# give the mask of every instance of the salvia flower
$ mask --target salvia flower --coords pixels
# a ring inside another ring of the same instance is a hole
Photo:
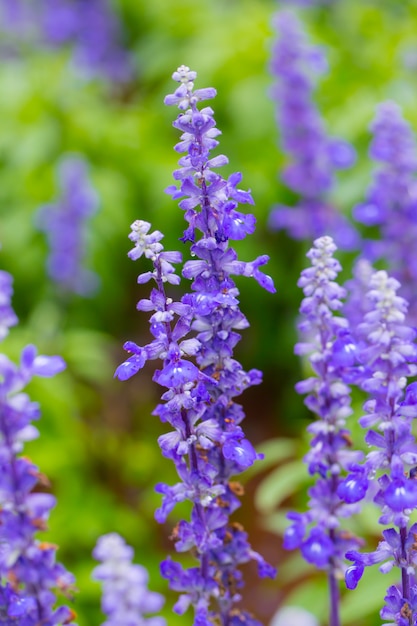
[[[0,30],[10,51],[17,55],[21,55],[22,43],[29,49],[45,47],[55,49],[69,46],[72,51],[72,65],[77,74],[86,80],[98,78],[117,83],[126,83],[133,78],[133,66],[131,58],[123,45],[123,36],[122,27],[108,0],[0,0]]]
[[[191,242],[192,259],[183,265],[183,277],[192,281],[192,292],[184,294],[180,301],[175,301],[165,292],[170,284],[176,285],[181,281],[174,266],[182,261],[181,253],[164,251],[160,231],[150,232],[150,224],[140,220],[133,223],[130,238],[135,244],[129,255],[133,260],[144,256],[151,261],[153,269],[140,275],[137,281],[144,283],[151,280],[156,283],[148,299],[139,300],[138,309],[150,312],[150,327],[154,340],[143,348],[129,341],[124,346],[131,355],[116,371],[116,376],[123,380],[131,377],[149,360],[159,358],[163,366],[155,371],[154,380],[165,389],[161,402],[153,412],[173,429],[159,437],[162,454],[174,462],[180,481],[174,485],[158,484],[155,489],[162,494],[162,505],[156,512],[156,519],[163,523],[178,502],[189,501],[192,505],[190,520],[180,520],[172,535],[177,552],[191,551],[196,558],[196,566],[187,569],[168,558],[161,565],[162,575],[169,580],[170,587],[181,594],[173,610],[180,614],[193,606],[196,624],[229,623],[259,624],[250,614],[236,607],[243,582],[239,565],[255,559],[261,576],[274,576],[274,569],[249,545],[246,532],[238,523],[230,521],[230,516],[240,505],[241,485],[233,478],[260,458],[242,430],[243,408],[233,400],[246,388],[261,381],[261,374],[257,369],[246,372],[233,356],[234,347],[240,339],[239,332],[249,324],[239,308],[238,290],[232,279],[232,274],[252,277],[268,290],[274,292],[273,280],[260,270],[269,258],[263,255],[250,262],[240,261],[228,241],[243,238],[254,230],[255,218],[239,211],[239,203],[254,203],[249,193],[238,188],[242,175],[234,173],[225,180],[215,170],[228,162],[222,155],[212,157],[209,152],[218,145],[218,132],[211,107],[199,107],[200,103],[215,96],[214,88],[194,89],[195,72],[182,65],[172,76],[179,85],[173,94],[166,97],[165,104],[178,106],[180,113],[173,125],[183,133],[175,149],[183,155],[173,176],[180,184],[167,190],[175,198],[179,198],[188,225],[181,240]]]
[[[66,44],[71,44],[73,51],[73,65],[78,74],[88,79],[98,77],[113,81],[117,83],[124,83],[130,80],[133,74],[132,62],[122,43],[123,36],[121,24],[117,18],[108,0],[53,0],[41,0],[41,36],[46,44],[53,47],[60,47]]]
[[[417,324],[417,299],[414,286],[417,279],[417,264],[415,256],[417,241],[417,221],[416,217],[417,199],[417,147],[414,134],[408,122],[403,118],[400,107],[395,102],[384,102],[378,108],[376,116],[371,126],[373,138],[370,148],[370,157],[380,164],[374,175],[374,179],[367,193],[365,201],[355,207],[353,212],[355,219],[378,230],[378,238],[367,241],[364,254],[371,261],[383,259],[389,271],[401,284],[400,294],[408,301],[410,323]]]
[[[102,609],[108,618],[102,626],[165,626],[165,620],[159,616],[145,617],[150,613],[157,613],[162,607],[164,603],[163,595],[148,590],[148,572],[143,566],[132,563],[133,555],[133,549],[125,543],[124,539],[116,533],[110,533],[99,538],[93,552],[93,557],[101,563],[92,572],[93,579],[101,582],[103,588]]]
[[[341,519],[357,512],[357,504],[344,502],[339,493],[339,488],[350,467],[361,460],[363,454],[350,449],[350,434],[346,427],[346,419],[352,412],[350,404],[350,373],[356,361],[355,348],[346,319],[335,313],[342,308],[345,291],[335,280],[342,267],[333,256],[336,246],[330,237],[325,236],[316,240],[313,247],[307,255],[311,261],[311,266],[302,272],[298,285],[303,289],[305,297],[300,308],[302,320],[298,328],[307,340],[297,344],[295,349],[298,354],[308,355],[313,372],[313,376],[297,384],[295,390],[306,395],[305,404],[319,418],[307,428],[312,435],[311,448],[304,460],[311,474],[317,477],[314,486],[309,489],[309,509],[305,514],[295,513],[288,514],[292,524],[284,534],[284,546],[288,549],[299,548],[306,561],[328,572],[330,597],[329,625],[334,626],[340,625],[338,580],[346,569],[344,557],[346,551],[358,547],[360,541],[341,527]]]
[[[38,355],[34,346],[30,345],[23,350],[20,365],[15,365],[5,355],[0,354],[0,542],[0,612],[7,624],[18,623],[22,626],[55,625],[68,624],[74,620],[76,614],[66,606],[55,608],[56,598],[55,592],[60,591],[68,596],[72,593],[74,578],[56,559],[57,545],[37,539],[37,533],[46,529],[50,511],[55,504],[55,497],[43,491],[48,482],[28,457],[21,455],[25,442],[37,438],[38,432],[32,422],[38,419],[40,414],[38,405],[30,400],[23,390],[34,376],[51,377],[66,367],[61,358]]]
[[[399,282],[384,271],[374,271],[370,276],[364,320],[357,328],[358,358],[362,365],[360,385],[369,395],[364,407],[366,413],[358,422],[367,430],[365,440],[370,449],[363,463],[352,469],[349,479],[352,485],[351,492],[357,501],[364,497],[366,490],[360,487],[367,480],[374,483],[373,500],[381,509],[380,524],[394,526],[383,531],[384,539],[373,552],[363,553],[353,550],[345,554],[354,564],[346,571],[346,583],[349,588],[356,588],[365,567],[380,564],[379,570],[384,573],[396,566],[401,571],[401,588],[394,594],[389,590],[381,617],[386,618],[393,610],[394,599],[397,604],[399,617],[395,624],[414,624],[417,617],[414,606],[417,587],[415,582],[416,566],[415,549],[417,524],[410,525],[411,514],[417,507],[417,483],[415,479],[417,462],[417,443],[412,432],[412,423],[417,414],[416,383],[407,384],[407,379],[417,374],[417,359],[416,330],[406,324],[408,302],[397,294],[400,287]]]
[[[98,207],[98,197],[89,180],[87,165],[82,158],[75,156],[68,156],[61,161],[58,170],[58,179],[61,195],[53,204],[46,205],[39,210],[37,218],[39,228],[47,235],[50,252],[47,263],[48,274],[61,291],[86,296],[92,293],[98,287],[98,277],[83,266],[85,254],[88,220],[96,211]]]
[[[270,227],[275,230],[285,229],[294,239],[309,239],[324,235],[332,235],[340,248],[351,249],[358,246],[358,236],[349,221],[328,201],[327,196],[333,184],[334,172],[339,169],[348,167],[354,162],[354,150],[347,142],[328,137],[321,117],[313,100],[315,81],[314,75],[322,74],[327,68],[327,62],[321,50],[310,45],[296,16],[287,10],[276,14],[273,24],[277,37],[273,47],[270,69],[275,81],[271,94],[276,104],[277,125],[280,131],[282,148],[290,158],[290,162],[284,169],[282,175],[283,182],[300,197],[297,207],[279,205],[272,209],[270,216]]]

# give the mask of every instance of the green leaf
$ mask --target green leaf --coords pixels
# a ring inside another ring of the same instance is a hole
[[[288,497],[296,493],[301,487],[305,487],[312,479],[308,474],[306,467],[300,459],[286,464],[273,471],[262,481],[255,494],[255,504],[260,511],[265,514],[270,512],[277,507]]]

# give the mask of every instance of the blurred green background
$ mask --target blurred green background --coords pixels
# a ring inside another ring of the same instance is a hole
[[[250,188],[256,203],[257,232],[236,246],[241,257],[248,260],[266,252],[271,258],[267,271],[274,279],[278,294],[264,293],[255,281],[238,279],[242,309],[251,323],[236,351],[245,368],[256,367],[264,371],[264,384],[249,391],[241,398],[247,412],[246,429],[249,436],[266,455],[266,461],[248,473],[243,508],[235,516],[247,526],[254,547],[281,568],[275,582],[260,582],[248,566],[245,605],[266,623],[280,606],[288,603],[308,607],[326,624],[326,597],[324,576],[308,568],[297,554],[282,554],[281,539],[285,509],[305,506],[307,479],[300,461],[308,443],[304,432],[309,417],[293,386],[303,375],[302,366],[293,355],[297,312],[301,296],[295,284],[311,242],[295,243],[282,234],[270,234],[265,223],[273,203],[295,201],[279,180],[279,170],[285,162],[268,93],[271,83],[268,66],[272,37],[271,16],[284,6],[268,0],[115,0],[112,5],[123,26],[125,43],[133,59],[134,78],[123,86],[100,80],[84,81],[71,68],[69,46],[53,50],[24,46],[18,56],[0,58],[0,267],[14,275],[14,307],[21,322],[2,344],[2,351],[16,359],[25,343],[34,342],[43,353],[63,355],[69,367],[54,380],[34,380],[29,394],[42,405],[41,437],[25,450],[49,478],[59,502],[51,517],[49,538],[60,545],[59,558],[76,576],[79,591],[74,603],[80,626],[93,626],[104,621],[99,608],[100,586],[90,581],[93,547],[100,533],[119,531],[136,550],[136,560],[150,569],[151,588],[166,593],[166,584],[159,576],[159,561],[172,549],[168,537],[180,512],[175,512],[164,528],[157,525],[152,515],[160,500],[153,490],[155,482],[176,480],[169,461],[162,459],[155,438],[165,430],[151,414],[161,392],[153,382],[151,366],[124,384],[112,378],[115,367],[124,359],[123,342],[129,339],[143,345],[149,339],[146,315],[135,310],[136,301],[148,294],[149,286],[137,286],[136,276],[147,268],[144,261],[134,263],[127,258],[129,225],[136,219],[145,219],[164,232],[166,249],[176,249],[184,227],[182,212],[163,190],[171,183],[178,156],[173,150],[179,134],[171,125],[177,110],[163,106],[163,97],[174,89],[171,73],[183,63],[198,71],[197,87],[214,86],[219,94],[212,104],[222,136],[219,150],[231,159],[223,174],[242,171],[242,188]],[[324,46],[331,69],[317,87],[316,99],[330,133],[352,142],[358,153],[357,165],[340,175],[331,199],[346,215],[363,197],[373,170],[367,156],[370,123],[378,103],[391,98],[403,106],[405,116],[417,127],[417,2],[404,0],[336,0],[329,6],[297,10],[312,42]],[[89,161],[92,182],[100,197],[100,209],[90,221],[86,265],[100,276],[101,288],[92,298],[62,298],[45,275],[47,248],[44,236],[35,229],[34,216],[39,206],[57,197],[56,166],[62,154],[79,153]],[[378,614],[389,579],[375,572],[345,599],[344,624],[379,624]],[[378,534],[373,510],[355,522],[360,531]],[[191,612],[181,619],[170,612],[175,595],[169,595],[165,612],[170,624],[192,622]],[[340,255],[348,276],[351,257]]]

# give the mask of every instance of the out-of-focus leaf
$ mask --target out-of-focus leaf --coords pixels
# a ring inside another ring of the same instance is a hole
[[[303,486],[305,487],[311,481],[311,477],[309,476],[305,466],[301,460],[297,460],[284,465],[271,472],[262,482],[257,489],[255,495],[255,504],[262,514],[267,514],[277,507],[288,497],[294,494]]]
[[[256,463],[245,472],[245,476],[252,476],[262,472],[288,458],[294,457],[298,446],[296,440],[282,437],[268,440],[257,446],[257,452],[264,455],[264,459]]]

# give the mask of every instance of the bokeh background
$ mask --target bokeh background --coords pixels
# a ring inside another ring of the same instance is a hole
[[[170,74],[183,63],[198,72],[196,87],[214,86],[219,94],[212,105],[222,133],[220,151],[231,159],[223,174],[239,171],[243,174],[242,188],[250,188],[256,202],[257,232],[236,246],[242,258],[249,260],[262,253],[270,255],[268,271],[276,283],[277,295],[264,292],[254,280],[238,279],[242,309],[251,323],[236,351],[245,368],[257,367],[264,372],[264,385],[248,390],[241,399],[247,414],[245,427],[249,437],[267,457],[245,476],[246,495],[236,517],[249,530],[253,546],[280,568],[275,582],[259,582],[248,565],[245,605],[267,624],[278,609],[289,604],[308,607],[324,625],[326,621],[326,595],[324,575],[308,567],[297,554],[284,554],[280,546],[287,508],[305,507],[308,479],[300,459],[308,444],[304,431],[310,417],[293,388],[306,366],[293,355],[297,311],[302,296],[295,284],[311,242],[293,242],[284,234],[271,233],[266,223],[272,204],[294,202],[294,196],[280,181],[280,170],[286,162],[269,92],[272,82],[268,67],[273,37],[271,15],[293,4],[266,0],[114,0],[107,7],[118,25],[113,35],[127,65],[122,75],[83,56],[71,39],[40,36],[35,27],[37,1],[25,2],[35,11],[25,23],[9,10],[12,3],[1,0],[0,43],[0,267],[14,275],[13,305],[21,322],[2,344],[2,351],[16,360],[25,343],[35,343],[43,353],[63,355],[68,369],[53,380],[35,380],[29,394],[42,406],[41,436],[24,450],[48,477],[59,502],[52,515],[48,539],[60,545],[59,559],[75,574],[79,591],[74,603],[80,626],[101,624],[100,587],[89,579],[94,563],[90,554],[99,534],[119,531],[136,550],[136,560],[149,568],[151,588],[167,595],[165,613],[170,625],[191,623],[191,613],[181,618],[170,613],[174,599],[159,576],[159,562],[172,548],[168,535],[184,508],[175,512],[163,528],[152,517],[160,501],[153,484],[176,480],[169,461],[162,458],[155,440],[165,429],[151,413],[161,392],[153,382],[151,366],[124,384],[112,377],[116,367],[124,358],[123,341],[149,342],[146,315],[135,310],[136,303],[149,289],[136,283],[137,275],[146,269],[145,260],[134,263],[127,258],[129,225],[136,219],[145,219],[164,232],[166,249],[176,249],[184,227],[182,213],[164,190],[171,183],[178,156],[172,149],[179,136],[171,125],[178,112],[163,105],[164,96],[175,88]],[[328,4],[295,9],[312,42],[322,46],[329,62],[329,72],[317,85],[316,100],[330,133],[351,142],[358,153],[355,166],[339,174],[331,199],[346,216],[363,197],[371,179],[372,165],[368,157],[369,126],[379,102],[392,99],[399,103],[412,126],[417,127],[417,2],[409,0],[334,0]],[[47,241],[37,226],[37,210],[58,198],[57,165],[65,154],[78,154],[88,162],[90,177],[101,204],[87,224],[85,266],[99,275],[99,289],[88,297],[62,293],[46,275]],[[344,599],[344,624],[376,624],[388,578],[375,572]],[[376,543],[379,531],[370,510],[354,523]],[[90,17],[84,33],[84,49],[97,49],[99,21]],[[347,279],[353,255],[340,255]],[[50,27],[52,34],[60,30],[59,18]]]

